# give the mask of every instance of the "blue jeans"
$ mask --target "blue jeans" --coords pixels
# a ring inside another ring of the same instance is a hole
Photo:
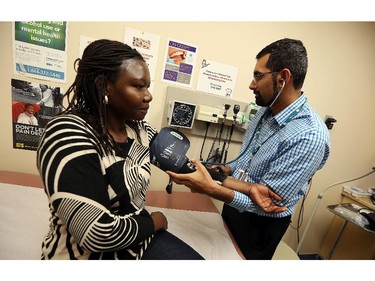
[[[150,244],[147,248],[142,258],[144,260],[204,260],[204,258],[190,246],[172,234],[166,231],[158,231],[155,235]]]

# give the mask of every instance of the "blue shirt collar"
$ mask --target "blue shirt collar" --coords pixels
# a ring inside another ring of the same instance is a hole
[[[287,119],[290,115],[304,104],[307,100],[307,99],[303,92],[302,92],[301,96],[291,104],[284,109],[280,112],[274,116],[275,121],[277,122],[280,127]]]

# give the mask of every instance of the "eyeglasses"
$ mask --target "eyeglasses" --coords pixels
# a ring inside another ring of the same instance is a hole
[[[280,71],[273,71],[275,72],[269,71],[271,72],[255,72],[253,75],[253,80],[254,82],[258,82],[267,74],[279,73],[278,72]]]

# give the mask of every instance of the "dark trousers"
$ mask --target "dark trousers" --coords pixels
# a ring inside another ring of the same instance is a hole
[[[156,233],[155,232],[155,236],[150,244],[147,248],[142,258],[144,260],[204,260],[204,258],[190,246],[180,239],[172,234],[166,231],[160,231]]]
[[[280,218],[274,218],[262,216],[259,216],[253,213],[247,212],[240,213],[238,210],[226,204],[223,205],[222,216],[242,252],[246,259],[251,260],[271,260],[277,247],[288,227],[291,219],[291,216]]]

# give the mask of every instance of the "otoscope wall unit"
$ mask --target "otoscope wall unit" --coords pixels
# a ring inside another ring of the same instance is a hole
[[[167,86],[166,96],[162,122],[162,127],[171,126],[176,126],[185,134],[190,134],[200,136],[205,136],[209,138],[215,138],[216,130],[217,126],[225,125],[227,130],[230,126],[235,125],[233,130],[232,141],[237,142],[242,142],[245,130],[248,123],[248,103],[235,100],[220,96],[177,87]]]
[[[228,109],[219,107],[208,106],[204,105],[198,105],[197,114],[195,115],[195,119],[198,120],[213,123],[219,123],[223,121],[224,121],[225,125],[229,126],[234,122],[237,127],[239,127],[244,124],[245,124],[246,118],[245,113],[239,111],[236,113],[229,107]]]

